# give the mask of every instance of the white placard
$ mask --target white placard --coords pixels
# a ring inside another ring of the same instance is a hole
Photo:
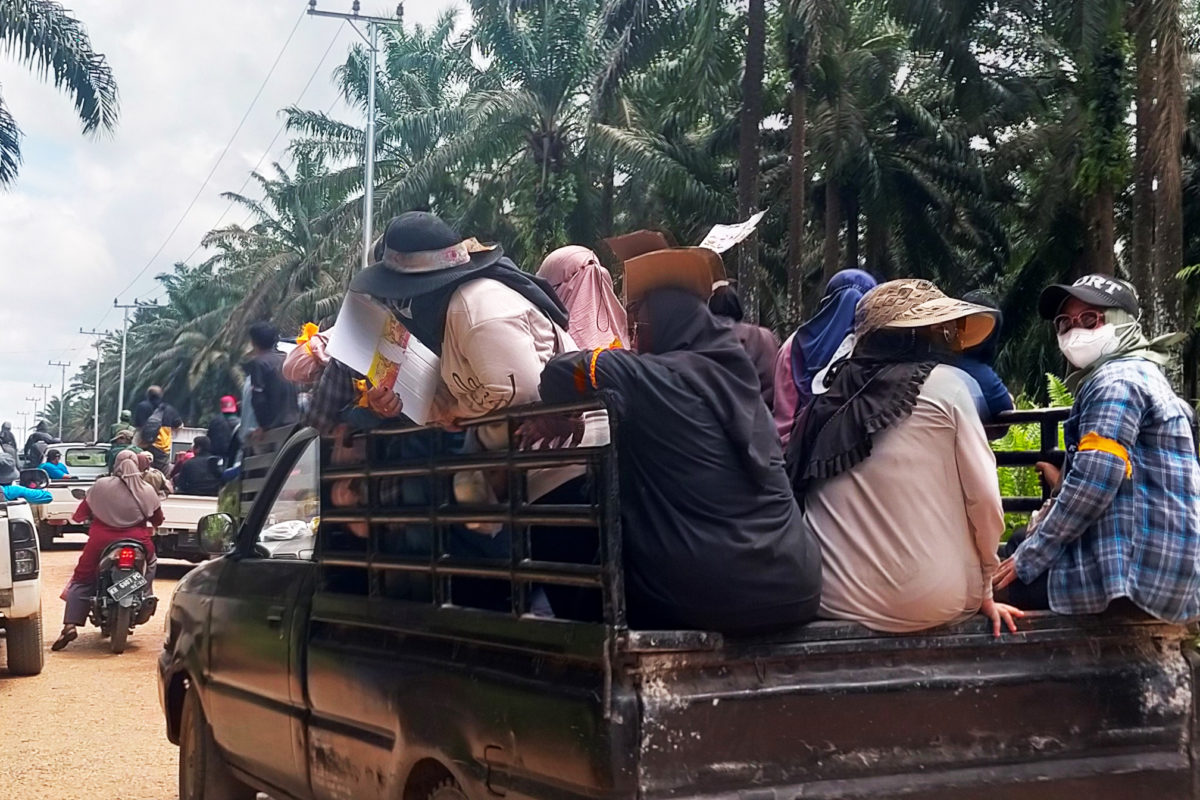
[[[742,223],[730,225],[715,224],[698,246],[722,253],[728,250],[748,237],[753,231],[766,213],[765,208]]]
[[[348,291],[326,349],[328,355],[367,377],[372,386],[389,388],[399,396],[403,404],[403,414],[421,426],[428,423],[434,398],[441,382],[439,357],[412,335],[386,307],[362,293]]]

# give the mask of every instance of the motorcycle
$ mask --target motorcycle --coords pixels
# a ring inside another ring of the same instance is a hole
[[[158,600],[150,594],[150,584],[146,575],[147,557],[143,545],[135,540],[122,540],[109,545],[102,554],[90,614],[90,621],[101,630],[102,635],[110,637],[111,653],[120,654],[125,650],[128,635],[134,626],[144,624],[154,616]]]
[[[115,541],[104,549],[99,562],[95,589],[93,593],[89,615],[91,623],[100,629],[102,636],[110,638],[110,649],[113,654],[122,654],[126,648],[128,636],[135,626],[147,623],[156,613],[158,599],[151,594],[150,576],[147,571],[148,564],[147,552],[142,543],[132,539]]]

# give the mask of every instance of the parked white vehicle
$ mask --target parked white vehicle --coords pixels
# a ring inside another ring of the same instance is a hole
[[[42,637],[40,555],[32,509],[24,500],[4,501],[0,495],[0,627],[5,630],[8,672],[14,675],[35,675],[42,671],[44,664],[44,649]]]

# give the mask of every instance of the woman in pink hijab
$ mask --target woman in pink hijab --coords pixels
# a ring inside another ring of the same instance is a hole
[[[569,333],[579,347],[585,350],[610,347],[616,341],[622,346],[628,342],[628,324],[625,310],[615,294],[611,274],[601,265],[596,253],[585,247],[572,245],[556,249],[544,259],[537,274],[551,285],[569,313]]]

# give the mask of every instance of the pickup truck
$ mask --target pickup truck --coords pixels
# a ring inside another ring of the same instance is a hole
[[[4,629],[8,674],[13,675],[35,675],[42,671],[44,664],[44,645],[42,640],[40,555],[31,508],[24,500],[5,501],[0,494],[0,629]]]
[[[1200,799],[1196,631],[1137,615],[1066,617],[1037,612],[1022,621],[1020,633],[995,639],[983,618],[918,634],[892,636],[829,620],[768,636],[735,638],[705,631],[631,629],[626,620],[621,550],[620,502],[618,446],[460,454],[451,435],[421,429],[384,427],[336,444],[305,428],[292,434],[248,492],[254,496],[240,528],[225,514],[200,521],[201,545],[225,556],[198,567],[179,583],[169,610],[158,680],[168,739],[180,746],[180,800],[248,800],[261,790],[277,800],[441,800],[629,798],[731,800],[802,798],[1029,800]],[[531,561],[527,526],[552,522],[600,533],[601,548],[595,566]],[[524,472],[568,464],[584,465],[594,488],[589,504],[544,506],[525,502]],[[602,597],[603,622],[548,618],[529,613],[536,586],[578,586]],[[507,501],[466,507],[451,500],[453,475],[474,469],[508,476]],[[504,559],[470,554],[461,546],[464,525],[510,525],[513,553]],[[472,607],[465,589],[473,582],[505,588],[509,607]],[[538,414],[583,412],[594,405],[512,410],[478,422],[518,424]],[[1053,457],[1060,411],[1040,418],[1047,445],[1020,464]],[[300,540],[315,528],[315,547],[279,553],[269,546],[282,528]]]
[[[155,548],[159,557],[180,559],[198,563],[209,557],[200,548],[196,533],[198,520],[217,509],[217,497],[181,495],[171,495],[162,501],[164,523],[154,531]],[[93,481],[52,481],[48,487],[53,499],[50,503],[33,507],[39,541],[43,550],[51,548],[56,539],[68,533],[87,533],[88,523],[76,523],[71,520],[80,502],[71,492],[88,489]]]

